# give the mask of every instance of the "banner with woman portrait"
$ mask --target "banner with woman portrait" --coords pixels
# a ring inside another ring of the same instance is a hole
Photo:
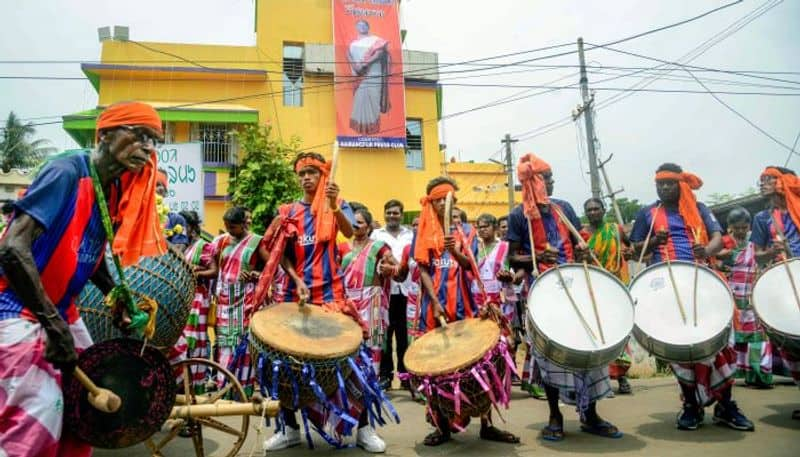
[[[337,139],[341,147],[396,148],[405,148],[405,111],[402,54],[397,0],[332,0],[335,61],[335,101],[337,125]]]

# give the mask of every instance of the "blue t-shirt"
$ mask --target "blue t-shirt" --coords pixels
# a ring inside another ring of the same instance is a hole
[[[654,216],[657,220],[653,226],[654,232],[651,236],[651,241],[655,233],[661,230],[667,230],[669,234],[665,247],[655,250],[651,259],[650,264],[664,261],[664,252],[668,253],[670,260],[679,260],[694,261],[695,259],[692,247],[694,243],[694,236],[686,225],[683,218],[677,209],[668,209],[664,206],[658,207],[658,201],[643,208],[637,213],[630,237],[631,242],[643,242],[646,238]],[[705,204],[698,202],[697,207],[710,239],[713,233],[722,231],[720,224]]]
[[[750,239],[755,245],[763,248],[771,246],[775,239],[776,233],[773,227],[772,218],[769,211],[775,211],[771,209],[758,212],[753,219]],[[791,251],[791,257],[795,257],[800,256],[800,234],[790,215],[787,211],[780,211],[780,220],[783,226],[783,231],[789,244]]]

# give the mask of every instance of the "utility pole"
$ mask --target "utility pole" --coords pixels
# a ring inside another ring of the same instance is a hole
[[[512,143],[519,141],[511,138],[510,134],[506,134],[501,143],[505,144],[506,154],[506,169],[507,175],[508,197],[509,215],[513,210],[515,202],[514,195],[515,190],[514,187],[514,176],[513,159],[511,147]]]
[[[600,180],[594,140],[594,128],[592,114],[592,106],[593,101],[589,93],[588,80],[585,63],[584,52],[584,45],[582,37],[579,37],[577,42],[579,51],[580,69],[580,83],[583,103],[581,110],[584,116],[587,142],[588,158],[590,168],[591,186],[592,196],[595,198],[601,198]]]

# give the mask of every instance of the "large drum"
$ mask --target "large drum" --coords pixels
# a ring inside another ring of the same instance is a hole
[[[125,268],[124,273],[136,301],[145,296],[154,299],[158,304],[156,331],[150,344],[162,349],[171,348],[177,341],[185,326],[193,299],[196,285],[191,266],[183,258],[180,254],[170,248],[166,254],[158,257],[144,257],[138,264]],[[76,305],[95,343],[125,336],[113,324],[112,309],[105,304],[105,296],[90,282],[79,295]],[[106,261],[113,278],[118,282],[118,277],[111,258],[107,256]]]
[[[434,408],[451,417],[464,416],[478,417],[489,412],[493,405],[508,406],[511,388],[511,377],[515,370],[513,359],[508,350],[507,340],[501,336],[501,330],[496,322],[486,319],[469,319],[449,324],[431,331],[414,341],[405,353],[404,361],[412,386],[422,392],[428,400],[430,408]]]
[[[753,286],[751,303],[770,340],[793,357],[800,359],[800,309],[789,274],[800,294],[800,259],[791,259],[771,266],[760,275]]]
[[[142,341],[126,338],[108,340],[93,345],[79,355],[78,365],[99,387],[109,389],[122,399],[120,409],[113,413],[100,412],[88,403],[86,390],[76,378],[69,376],[65,378],[63,386],[64,398],[64,425],[79,438],[95,447],[114,449],[128,447],[143,441],[159,430],[170,414],[176,397],[176,388],[172,369],[163,354],[153,347],[142,348]]]
[[[706,267],[689,262],[674,261],[669,264],[661,263],[650,266],[637,275],[629,287],[636,304],[636,313],[633,333],[638,342],[647,350],[658,358],[677,363],[695,363],[714,356],[728,344],[735,303],[728,285],[717,273]],[[681,314],[680,304],[684,309],[685,322]],[[695,305],[697,318],[695,323]]]
[[[625,285],[613,275],[599,268],[580,264],[564,264],[549,270],[539,276],[529,291],[528,300],[527,323],[528,335],[537,351],[553,363],[571,370],[586,370],[607,365],[622,353],[629,338],[634,322],[634,303]]]
[[[250,343],[253,348],[252,352],[260,354],[258,362],[260,381],[273,399],[278,399],[283,407],[291,409],[302,408],[316,402],[326,404],[329,396],[344,388],[343,384],[355,367],[365,379],[376,377],[369,362],[364,366],[362,355],[362,328],[349,316],[339,313],[327,311],[318,306],[310,305],[300,306],[296,303],[282,303],[254,313],[250,323]]]

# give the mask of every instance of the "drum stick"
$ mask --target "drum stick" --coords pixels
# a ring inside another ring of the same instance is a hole
[[[587,262],[583,261],[583,268],[592,305],[594,314],[596,319],[597,326],[600,337],[602,343],[605,344],[605,341],[603,329],[600,318],[595,294],[593,288],[590,276]]]
[[[333,149],[331,163],[331,167],[329,177],[329,183],[335,183],[335,177],[338,166],[338,162],[339,150],[338,141],[334,141],[333,145]],[[330,207],[330,203],[328,200],[327,204],[329,209],[333,209]]]
[[[671,262],[667,253],[665,257],[669,275],[672,286],[677,302],[678,307],[680,312],[683,323],[686,324],[687,320],[685,312],[679,292],[677,286],[673,271],[671,267]]]
[[[571,304],[581,323],[586,331],[590,336],[596,345],[597,337],[594,332],[591,328],[583,315],[577,305],[563,277],[563,275],[559,266],[557,262],[554,267],[557,273],[560,282]]]
[[[588,245],[584,242],[582,237],[579,232],[573,224],[566,217],[557,205],[551,205],[551,208],[554,208],[558,216],[567,227],[572,234],[578,242],[578,245],[583,249],[587,249],[592,259],[599,267],[603,268],[603,265],[599,261],[592,250],[588,248]]]
[[[643,246],[642,246],[638,262],[639,265],[641,265],[645,254],[649,246],[649,242],[652,234],[657,213],[661,206],[660,202],[656,208],[655,214],[653,215],[648,232],[647,233]]]
[[[778,224],[773,212],[770,211],[770,216],[777,235],[783,243],[786,251],[786,256],[787,260],[791,254],[790,245],[782,228]],[[798,290],[790,268],[787,261],[785,260],[782,262],[790,282],[798,309],[800,310],[800,294],[798,294]]]
[[[76,366],[74,369],[73,374],[78,381],[89,391],[88,398],[89,403],[95,408],[106,413],[113,413],[119,410],[122,401],[118,395],[108,389],[98,387],[86,374],[82,369]]]

